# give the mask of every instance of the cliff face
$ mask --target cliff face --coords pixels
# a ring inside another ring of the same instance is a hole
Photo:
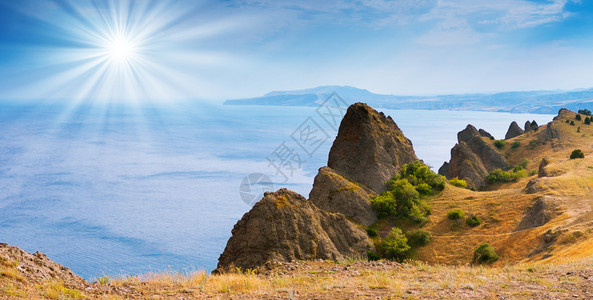
[[[315,178],[313,187],[308,198],[318,207],[329,212],[342,213],[356,222],[362,225],[367,226],[371,225],[377,221],[376,213],[371,205],[371,197],[368,191],[358,185],[347,180],[328,167],[322,167]]]
[[[385,183],[397,173],[402,165],[418,160],[413,149],[411,141],[405,137],[392,118],[380,113],[363,103],[357,103],[350,106],[340,125],[338,135],[333,144],[329,154],[328,167],[344,177],[359,183],[369,188],[378,194],[387,190]]]
[[[505,136],[505,140],[508,139],[510,139],[518,136],[524,133],[524,130],[520,128],[518,124],[514,121],[510,124],[510,125],[508,130]]]
[[[232,235],[219,259],[218,270],[223,271],[233,270],[236,266],[244,269],[260,267],[269,261],[286,261],[319,259],[334,260],[341,260],[347,257],[359,256],[372,249],[372,245],[368,240],[366,232],[349,221],[342,214],[330,213],[320,209],[300,195],[285,188],[273,193],[266,193],[263,199],[256,204],[233,228]]]
[[[468,187],[479,188],[485,185],[485,177],[492,171],[496,169],[506,167],[508,164],[504,157],[495,147],[491,139],[480,132],[473,125],[468,125],[465,129],[458,133],[458,142],[451,151],[451,159],[449,163],[445,163],[439,170],[440,174],[445,176],[450,179],[456,177],[464,180],[468,183]]]

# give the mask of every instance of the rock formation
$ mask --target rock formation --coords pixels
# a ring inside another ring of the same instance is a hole
[[[358,223],[367,226],[371,225],[376,222],[377,218],[376,213],[371,205],[371,197],[368,192],[362,187],[349,181],[336,173],[330,167],[322,167],[315,178],[313,188],[310,193],[309,198],[316,206],[329,212],[341,213]]]
[[[269,261],[286,261],[319,259],[334,260],[341,260],[347,257],[357,257],[372,249],[372,245],[369,241],[366,232],[346,219],[343,214],[335,213],[329,213],[316,207],[313,203],[296,193],[285,189],[281,189],[276,192],[266,194],[233,228],[232,235],[219,259],[217,271],[228,271],[238,267],[245,269],[260,267]]]
[[[458,142],[451,151],[451,159],[449,163],[445,163],[439,170],[439,174],[443,175],[450,179],[456,177],[464,180],[468,183],[468,187],[479,188],[485,185],[485,177],[492,171],[496,169],[505,167],[508,165],[504,157],[494,146],[492,142],[489,138],[485,138],[474,126],[468,125],[465,129],[458,133]]]
[[[518,124],[514,121],[510,124],[508,131],[505,135],[505,140],[507,140],[518,136],[524,133],[524,130],[520,128]]]
[[[544,225],[558,215],[554,199],[549,196],[543,196],[535,199],[534,204],[528,208],[525,214],[520,223],[515,230],[516,231],[532,228],[538,227]]]
[[[402,165],[418,160],[413,149],[411,141],[405,137],[392,118],[378,112],[366,104],[356,103],[349,107],[340,125],[338,133],[329,153],[328,166],[342,176],[368,187],[375,193],[380,194],[387,189],[385,183],[397,173]]]
[[[494,140],[494,137],[488,132],[483,129],[479,129],[479,132],[481,136],[489,138],[489,139]]]
[[[526,133],[532,130],[531,123],[530,121],[526,121],[525,125],[524,126],[524,132]]]

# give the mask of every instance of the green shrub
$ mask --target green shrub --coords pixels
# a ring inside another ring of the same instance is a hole
[[[497,147],[499,149],[504,149],[504,148],[506,145],[506,141],[502,140],[496,140],[494,143],[495,147]]]
[[[499,258],[499,256],[496,252],[494,248],[487,243],[483,243],[479,247],[475,249],[473,259],[474,263],[482,264],[487,263],[485,264],[490,264],[496,262]]]
[[[516,141],[512,143],[511,148],[512,149],[516,149],[520,147],[521,145],[522,144],[518,141]]]
[[[566,123],[570,123],[570,120],[566,120]]]
[[[430,243],[431,239],[431,235],[430,232],[423,230],[418,229],[418,230],[409,231],[405,234],[408,240],[408,244],[412,247],[419,247],[424,246]]]
[[[577,121],[581,121],[582,119],[581,115],[579,114],[578,113],[575,117],[575,118]]]
[[[378,236],[378,232],[377,229],[371,227],[367,229],[367,233],[369,237],[376,237]]]
[[[452,185],[457,187],[466,188],[467,186],[467,182],[464,180],[458,179],[458,177],[456,177],[451,179],[450,178],[449,183]]]
[[[377,252],[373,251],[368,251],[367,253],[367,257],[368,261],[376,261],[381,259],[381,257]]]
[[[426,215],[430,214],[430,207],[421,196],[429,195],[444,189],[446,180],[443,176],[435,173],[427,166],[420,161],[416,161],[402,166],[400,173],[395,175],[394,178],[387,183],[389,190],[382,194],[373,198],[372,203],[373,207],[377,210],[379,217],[392,216],[401,216],[408,217],[414,221],[421,223],[426,221]]]
[[[587,117],[586,117],[584,121],[584,122],[586,125],[590,125],[591,123],[591,118]]]
[[[408,240],[399,228],[394,227],[387,236],[382,242],[382,247],[385,253],[385,257],[392,260],[402,261],[406,256],[407,252],[411,247],[407,244]]]
[[[584,158],[585,156],[583,152],[579,149],[574,149],[576,150],[573,150],[570,156],[570,159]]]
[[[578,113],[581,114],[588,116],[591,116],[592,114],[592,112],[588,109],[580,109],[579,108]]]
[[[512,171],[504,171],[501,169],[497,169],[491,172],[486,178],[488,183],[509,182],[516,181],[520,178],[527,176],[527,171],[523,168],[521,164],[514,167]]]
[[[463,211],[460,209],[453,209],[449,211],[447,215],[449,219],[454,220],[461,219],[464,215]]]
[[[480,225],[482,221],[476,215],[472,215],[472,216],[466,219],[466,224],[472,227],[475,227]]]
[[[575,126],[575,122],[574,121],[570,121],[570,125]]]

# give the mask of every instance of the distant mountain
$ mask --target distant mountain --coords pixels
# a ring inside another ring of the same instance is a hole
[[[227,100],[224,105],[263,105],[286,106],[317,106],[335,92],[349,104],[357,102],[364,102],[376,107],[392,109],[442,110],[487,111],[522,113],[557,113],[560,108],[575,110],[582,108],[593,108],[593,89],[586,89],[570,91],[557,90],[553,91],[540,91],[510,92],[487,94],[468,94],[442,95],[426,97],[418,96],[404,96],[376,94],[364,89],[347,86],[323,86],[314,88],[292,91],[277,91],[271,92],[261,97]]]

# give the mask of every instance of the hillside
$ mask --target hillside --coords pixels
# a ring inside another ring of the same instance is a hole
[[[486,94],[463,94],[424,96],[389,95],[373,93],[367,90],[348,86],[322,86],[308,89],[289,91],[275,91],[260,97],[225,100],[224,105],[261,105],[284,106],[318,106],[334,93],[338,95],[349,105],[363,100],[370,105],[377,108],[421,110],[447,110],[484,111],[551,114],[555,113],[561,108],[567,108],[575,111],[580,108],[593,107],[593,89],[587,89],[571,91],[533,91],[509,92]]]

